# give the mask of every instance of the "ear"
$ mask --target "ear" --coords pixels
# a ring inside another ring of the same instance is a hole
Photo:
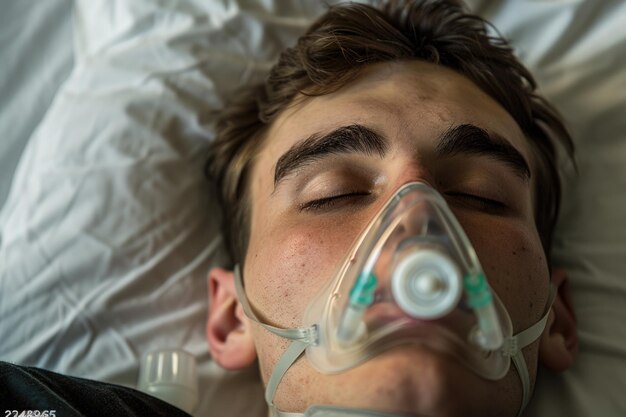
[[[565,270],[554,270],[552,274],[552,282],[558,292],[551,310],[546,328],[541,336],[539,348],[539,359],[542,365],[549,369],[560,372],[565,370],[572,366],[578,350],[578,339],[576,329],[576,319],[570,298],[568,278]]]
[[[244,368],[252,364],[257,357],[249,321],[245,315],[236,295],[233,272],[218,268],[213,268],[210,272],[208,277],[209,291],[209,314],[207,322],[207,336],[212,356],[219,365],[227,369],[235,370]]]

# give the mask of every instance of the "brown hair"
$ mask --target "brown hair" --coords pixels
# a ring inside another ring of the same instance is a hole
[[[248,88],[237,96],[223,112],[217,124],[217,136],[212,145],[206,168],[208,174],[215,182],[224,212],[225,240],[235,262],[242,263],[246,253],[250,229],[248,177],[267,128],[282,110],[297,97],[323,95],[337,90],[356,77],[365,65],[385,61],[422,60],[453,69],[472,81],[510,113],[529,140],[537,166],[535,220],[545,251],[549,252],[552,234],[560,204],[560,181],[556,166],[556,144],[563,145],[571,157],[573,153],[573,142],[554,108],[536,93],[536,84],[530,73],[516,58],[506,40],[487,34],[488,23],[476,16],[467,13],[459,3],[452,1],[395,1],[391,0],[376,8],[367,5],[353,4],[334,6],[318,19],[293,47],[284,51],[263,85]]]

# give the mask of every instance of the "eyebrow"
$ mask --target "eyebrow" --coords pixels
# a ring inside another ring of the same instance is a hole
[[[315,133],[291,148],[280,157],[276,164],[274,179],[274,189],[286,177],[305,165],[329,155],[356,153],[384,158],[388,151],[389,145],[387,139],[370,128],[357,124],[340,127],[326,134]],[[440,136],[435,152],[438,157],[448,157],[460,154],[487,156],[504,163],[513,169],[516,174],[525,181],[529,181],[531,174],[528,163],[517,149],[512,146],[506,139],[495,133],[490,133],[483,129],[472,124],[461,124],[450,128]]]
[[[497,134],[488,132],[480,127],[470,124],[461,124],[463,125],[454,126],[447,130],[441,137],[435,151],[438,157],[453,156],[458,154],[475,155],[484,155],[504,163],[510,167],[519,177],[528,182],[531,176],[529,165],[520,152],[514,147],[503,137]]]
[[[316,133],[295,145],[279,158],[276,164],[274,179],[274,188],[278,185],[281,180],[298,169],[307,164],[329,155],[352,153],[359,153],[369,156],[377,156],[383,159],[389,148],[389,144],[385,138],[369,128],[359,124],[345,125],[325,134]]]

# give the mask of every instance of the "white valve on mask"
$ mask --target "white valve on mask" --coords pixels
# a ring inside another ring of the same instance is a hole
[[[462,279],[458,268],[450,258],[441,252],[430,249],[426,249],[410,253],[399,262],[394,271],[392,278],[392,292],[397,303],[407,314],[418,319],[433,319],[441,317],[447,314],[456,307],[462,294]]]

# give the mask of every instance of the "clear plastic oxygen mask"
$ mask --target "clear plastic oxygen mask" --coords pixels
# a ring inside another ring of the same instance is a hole
[[[505,334],[510,336],[511,328],[506,311],[490,288],[474,251],[462,229],[439,194],[425,183],[411,183],[400,189],[365,229],[335,276],[312,301],[305,313],[304,324],[317,327],[317,342],[307,349],[307,356],[311,363],[322,372],[331,373],[348,369],[393,346],[405,343],[417,343],[453,355],[477,373],[488,378],[500,378],[508,370],[509,360],[499,355],[488,355],[502,346]]]

